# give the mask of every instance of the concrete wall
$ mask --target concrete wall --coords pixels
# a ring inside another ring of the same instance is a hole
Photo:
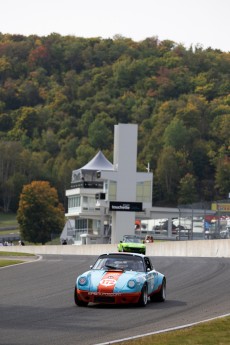
[[[194,257],[230,257],[230,239],[221,239],[217,240],[179,241],[158,242],[146,244],[146,254],[150,256],[171,256]],[[99,255],[103,253],[113,252],[117,251],[117,244],[93,244],[91,245],[65,245],[25,246],[14,246],[0,247],[0,251],[27,252],[25,253],[42,254],[75,255]]]

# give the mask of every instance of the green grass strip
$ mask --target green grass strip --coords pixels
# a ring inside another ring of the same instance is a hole
[[[0,268],[3,267],[10,266],[8,265],[13,265],[21,263],[25,262],[24,261],[18,260],[0,260]]]
[[[0,228],[0,234],[3,238],[4,235],[6,237],[13,234],[14,235],[19,235],[20,233],[19,229],[3,230]]]
[[[230,317],[222,318],[204,323],[184,329],[180,330],[157,334],[140,338],[133,340],[121,342],[115,344],[122,345],[185,345],[229,345],[230,333],[230,326],[229,328],[230,321]]]
[[[10,257],[15,256],[19,257],[20,256],[25,256],[23,257],[28,256],[34,256],[34,254],[28,253],[14,252],[0,251],[0,257],[5,257],[3,256]]]
[[[0,227],[11,226],[19,225],[18,224],[16,217],[16,214],[4,214],[0,213]]]

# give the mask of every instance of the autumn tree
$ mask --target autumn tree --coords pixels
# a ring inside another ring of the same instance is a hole
[[[24,186],[20,197],[19,206],[17,214],[17,219],[20,226],[20,232],[23,239],[35,243],[40,243],[44,244],[50,240],[52,233],[58,234],[61,233],[65,220],[63,206],[59,203],[56,189],[50,186],[49,182],[45,181],[33,181],[32,183]]]

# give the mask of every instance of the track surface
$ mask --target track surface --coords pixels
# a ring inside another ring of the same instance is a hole
[[[91,264],[95,261],[96,257],[92,256],[50,256],[43,256],[43,260],[32,263],[0,269],[0,345],[7,345],[89,345],[96,344],[169,328],[210,318],[230,312],[230,258],[190,258],[160,257],[152,258],[155,268],[167,276],[167,301],[163,303],[150,303],[144,308],[133,306],[105,306],[91,305],[86,308],[75,307],[73,298],[74,286],[77,275],[87,270]]]

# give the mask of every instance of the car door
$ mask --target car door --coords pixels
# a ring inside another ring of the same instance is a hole
[[[148,294],[151,294],[154,289],[154,281],[155,273],[156,273],[149,258],[147,257],[144,258],[145,263],[146,277],[148,285]]]

